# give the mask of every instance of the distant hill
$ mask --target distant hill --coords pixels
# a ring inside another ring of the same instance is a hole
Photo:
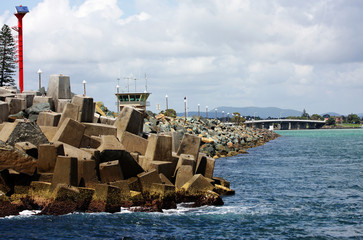
[[[219,118],[223,117],[222,111],[224,111],[224,116],[227,117],[227,113],[230,113],[230,118],[234,112],[238,112],[243,116],[254,116],[262,118],[269,118],[267,117],[276,118],[292,116],[301,116],[303,111],[299,111],[290,109],[284,109],[273,107],[228,107],[222,106],[220,107],[213,108],[209,110],[208,117],[210,118],[215,117],[215,109],[217,108],[218,109],[217,113]],[[188,117],[198,115],[198,112],[189,112]],[[207,116],[206,115],[205,109],[199,114],[203,117]],[[177,113],[178,116],[184,116],[184,113]]]
[[[328,113],[319,114],[322,116],[326,114],[330,115],[331,116],[341,116],[341,114],[334,112],[326,112]]]

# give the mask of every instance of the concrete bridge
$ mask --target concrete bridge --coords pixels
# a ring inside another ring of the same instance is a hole
[[[325,121],[311,120],[288,119],[269,119],[267,120],[259,120],[245,121],[245,124],[249,127],[260,128],[260,129],[264,128],[272,130],[286,130],[307,129],[318,129],[322,127],[325,123]]]

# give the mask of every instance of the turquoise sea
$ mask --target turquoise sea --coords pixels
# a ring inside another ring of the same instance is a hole
[[[176,210],[168,210],[163,213],[132,213],[122,209],[120,213],[112,214],[103,213],[95,214],[78,213],[61,216],[37,216],[25,211],[22,216],[12,216],[0,219],[0,239],[175,239],[363,239],[363,130],[316,130],[278,131],[281,137],[258,148],[249,149],[249,154],[216,160],[215,176],[223,177],[231,182],[231,186],[236,192],[235,196],[224,197],[225,206],[213,207],[189,208],[187,204],[180,204]]]

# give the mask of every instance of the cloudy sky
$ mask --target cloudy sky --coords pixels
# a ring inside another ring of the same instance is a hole
[[[137,91],[145,91],[145,73],[148,79],[148,91],[152,92],[150,99],[150,110],[156,111],[156,103],[165,109],[165,95],[169,95],[169,107],[181,112],[184,108],[183,97],[187,96],[190,111],[196,111],[198,103],[204,111],[206,105],[211,109],[220,106],[245,107],[249,106],[286,108],[300,110],[306,109],[309,114],[334,111],[343,114],[363,112],[363,6],[362,0],[204,0],[20,0],[2,2],[0,8],[0,23],[15,26],[17,22],[14,6],[22,4],[29,7],[30,12],[24,17],[24,69],[25,89],[36,89],[38,85],[37,69],[42,69],[45,87],[51,74],[70,75],[72,92],[82,93],[82,81],[87,80],[87,94],[97,101],[102,101],[110,108],[116,111],[114,94],[119,77],[122,92],[128,90],[128,77],[136,78]],[[135,91],[135,81],[130,81],[129,88]]]

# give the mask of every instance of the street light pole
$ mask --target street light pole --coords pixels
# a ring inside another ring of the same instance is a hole
[[[208,120],[208,106],[206,106],[206,117]]]
[[[169,109],[168,106],[168,95],[166,93],[165,97],[166,101],[166,110]]]
[[[200,104],[198,104],[198,118],[200,118]]]
[[[185,115],[185,123],[186,121],[187,112],[186,114],[187,107],[187,103],[186,105],[187,101],[185,96],[184,101]]]
[[[119,93],[119,85],[116,85],[117,95],[117,110],[118,114],[120,110],[120,106]]]
[[[222,121],[225,122],[224,113],[224,111],[222,111]]]
[[[216,119],[219,119],[217,117],[217,113],[218,109],[216,107],[215,111]]]
[[[40,68],[37,72],[39,76],[39,91],[41,91],[41,74],[42,72]]]
[[[86,82],[87,84],[86,80],[83,80],[82,83],[84,87],[84,92],[83,96],[86,96]]]

